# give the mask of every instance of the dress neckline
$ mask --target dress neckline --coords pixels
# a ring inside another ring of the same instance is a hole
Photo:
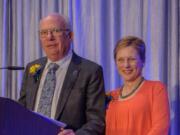
[[[143,77],[140,81],[131,92],[124,96],[122,95],[123,85],[122,87],[119,94],[119,98],[122,100],[124,100],[128,99],[134,95],[135,95],[138,90],[139,92],[139,90],[143,83],[145,79]]]

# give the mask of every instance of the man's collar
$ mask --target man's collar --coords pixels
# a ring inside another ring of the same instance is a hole
[[[71,60],[73,53],[71,48],[66,55],[61,59],[55,62],[53,62],[49,59],[47,59],[46,67],[45,68],[47,68],[47,66],[51,63],[55,63],[59,65],[60,67],[63,66],[64,63]]]

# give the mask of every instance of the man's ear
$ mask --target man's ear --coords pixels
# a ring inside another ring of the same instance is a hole
[[[74,33],[72,32],[68,32],[67,31],[66,36],[68,39],[73,39],[73,37]]]
[[[69,32],[68,36],[72,41],[74,37],[74,33],[73,32]]]

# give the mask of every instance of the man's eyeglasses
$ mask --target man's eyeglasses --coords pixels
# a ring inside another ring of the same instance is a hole
[[[48,36],[48,34],[52,34],[54,36],[62,36],[64,32],[66,32],[71,31],[69,29],[65,29],[51,28],[53,29],[49,29],[41,30],[39,32],[40,36],[43,37],[43,38]]]

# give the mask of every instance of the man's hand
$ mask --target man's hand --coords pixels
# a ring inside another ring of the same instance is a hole
[[[61,131],[57,134],[60,135],[75,135],[74,131],[71,129],[61,129]]]

